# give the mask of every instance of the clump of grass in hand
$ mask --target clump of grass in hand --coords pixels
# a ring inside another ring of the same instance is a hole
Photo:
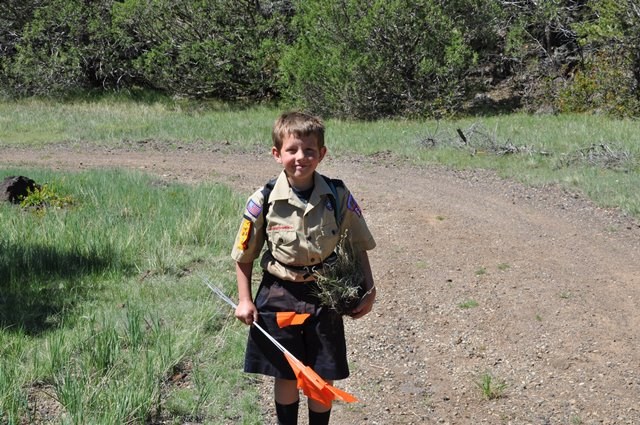
[[[364,287],[364,275],[362,271],[359,257],[354,251],[352,244],[346,233],[341,238],[336,248],[335,252],[337,256],[336,262],[330,265],[325,265],[320,272],[314,273],[318,287],[316,295],[319,299],[321,304],[330,308],[342,315],[350,313],[358,304],[363,295]]]

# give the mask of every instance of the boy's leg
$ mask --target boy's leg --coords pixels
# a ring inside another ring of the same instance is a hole
[[[309,425],[325,425],[329,424],[329,422],[331,411],[331,406],[328,407],[312,399],[308,399],[309,419]],[[325,380],[329,385],[333,385],[333,380]]]
[[[274,395],[276,407],[276,411],[279,425],[296,425],[298,418],[299,394],[296,381],[277,378],[275,378],[274,387]]]
[[[327,410],[326,412],[317,412],[310,410],[309,411],[309,425],[328,425],[330,420],[330,418],[331,410]]]

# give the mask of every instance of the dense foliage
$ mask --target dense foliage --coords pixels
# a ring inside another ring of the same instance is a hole
[[[5,0],[0,3],[0,92],[11,97],[38,95],[56,96],[91,90],[156,90],[174,96],[228,100],[264,101],[274,99],[326,115],[370,119],[387,116],[430,116],[463,112],[528,111],[599,111],[622,116],[636,115],[640,110],[640,0],[553,0],[541,2],[522,0],[191,0],[176,2],[168,0]]]

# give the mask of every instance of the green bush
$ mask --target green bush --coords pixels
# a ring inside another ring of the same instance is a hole
[[[202,98],[234,99],[243,98],[260,99],[272,96],[279,48],[279,39],[285,32],[285,24],[288,18],[277,9],[262,9],[258,3],[239,3],[232,0],[200,1],[193,0],[178,2],[167,0],[151,2],[144,0],[126,0],[113,5],[113,22],[121,41],[137,54],[132,66],[149,86],[176,94]]]
[[[48,207],[55,208],[62,208],[73,204],[74,202],[73,198],[69,195],[63,195],[55,185],[45,184],[39,187],[38,187],[32,191],[28,191],[27,196],[22,199],[20,203],[21,207],[26,208],[33,208],[37,210],[41,210]]]
[[[423,115],[453,109],[464,93],[463,76],[477,59],[465,36],[460,24],[440,2],[431,0],[409,1],[404,0],[346,1],[305,0],[297,2],[297,13],[294,20],[297,37],[295,43],[286,50],[281,66],[282,73],[281,86],[287,100],[326,116],[338,116],[370,119],[394,115]]]
[[[637,94],[637,86],[631,68],[631,58],[622,51],[613,50],[608,53],[602,51],[585,61],[583,68],[578,70],[569,85],[560,91],[557,101],[557,108],[559,112],[578,112],[597,111],[620,117],[632,116],[640,112],[640,104]]]
[[[95,88],[115,87],[127,81],[130,71],[127,65],[126,50],[115,40],[111,31],[110,12],[113,0],[101,0],[89,3],[81,0],[53,0],[39,6],[33,13],[33,17],[24,27],[19,41],[15,46],[15,52],[6,62],[3,68],[5,91],[8,86],[12,95],[17,96],[30,95],[54,95]]]
[[[592,0],[587,3],[588,18],[578,22],[574,25],[586,57],[572,82],[560,95],[561,111],[596,111],[618,116],[636,116],[640,111],[640,37],[640,16],[637,11],[636,2],[630,1],[602,0],[596,1]]]
[[[231,0],[202,1],[192,0],[181,2],[162,0],[151,2],[144,0],[100,0],[92,2],[77,0],[54,0],[36,5],[31,17],[25,12],[20,15],[25,21],[18,40],[10,48],[5,48],[6,59],[0,69],[0,82],[5,93],[15,96],[67,94],[88,89],[126,89],[144,87],[192,97],[204,97],[228,100],[242,98],[261,99],[273,96],[281,40],[287,37],[288,8],[271,6],[267,8],[257,3],[240,4]],[[4,32],[0,32],[0,39],[8,38]]]
[[[258,2],[225,0],[92,0],[5,0],[0,3],[0,95],[14,97],[37,95],[80,95],[120,90],[130,93],[153,91],[172,96],[229,101],[260,101],[273,99],[327,116],[362,119],[398,116],[412,117],[437,116],[459,112],[537,110],[606,112],[621,116],[637,115],[640,110],[640,17],[635,0],[583,0],[535,2],[508,2],[497,0],[266,0]]]

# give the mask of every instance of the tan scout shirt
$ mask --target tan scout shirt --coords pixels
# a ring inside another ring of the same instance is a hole
[[[308,266],[320,263],[333,252],[343,232],[347,230],[355,250],[372,250],[376,245],[359,208],[355,200],[345,187],[336,187],[338,194],[337,204],[341,218],[341,225],[338,229],[332,205],[329,198],[333,196],[331,189],[321,175],[316,172],[314,178],[314,188],[307,205],[291,190],[284,171],[279,176],[269,196],[269,206],[266,218],[266,233],[263,210],[264,197],[261,189],[251,195],[245,208],[243,222],[236,237],[231,257],[236,261],[243,263],[252,262],[258,258],[266,240],[267,250],[261,259],[261,267],[279,278],[294,281],[313,280],[313,277],[305,276],[305,272],[289,269],[284,265],[299,266]]]

